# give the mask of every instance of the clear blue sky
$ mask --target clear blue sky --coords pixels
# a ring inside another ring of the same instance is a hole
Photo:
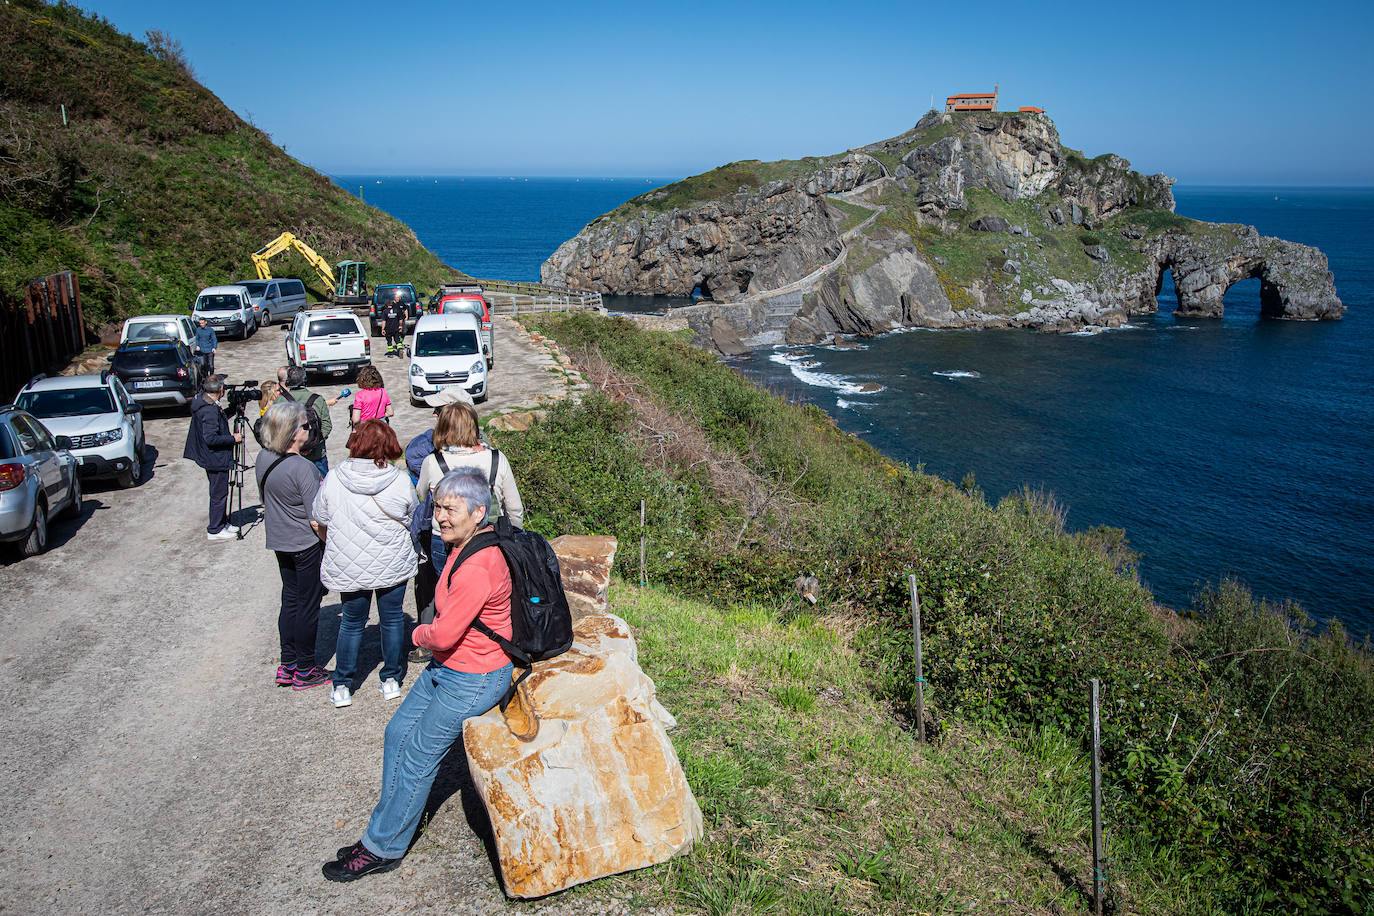
[[[1164,171],[1186,184],[1374,184],[1374,123],[1368,105],[1374,84],[1374,2],[1165,1],[1148,4],[829,2],[570,3],[566,2],[246,2],[206,4],[174,0],[85,0],[82,4],[140,39],[147,29],[163,29],[181,41],[201,82],[299,159],[327,173],[684,176],[733,160],[827,154],[901,133],[948,93],[1001,89],[1002,108],[1038,104],[1054,118],[1065,144],[1093,155],[1115,151],[1144,172]]]

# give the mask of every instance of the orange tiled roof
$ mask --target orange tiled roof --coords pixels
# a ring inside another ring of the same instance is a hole
[[[971,94],[960,94],[948,96],[946,101],[952,101],[958,99],[991,99],[996,97],[996,93],[973,93]]]

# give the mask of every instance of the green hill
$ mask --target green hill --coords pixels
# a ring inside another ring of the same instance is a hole
[[[285,230],[295,232],[331,262],[353,258],[369,262],[372,282],[405,281],[431,287],[452,274],[405,225],[336,187],[327,177],[293,159],[260,130],[244,122],[193,77],[176,52],[142,43],[67,3],[49,5],[38,0],[10,0],[0,8],[0,212],[0,291],[11,292],[23,282],[63,269],[77,271],[89,326],[141,312],[185,311],[202,286],[255,276],[248,255]],[[274,260],[275,275],[301,277],[317,298],[326,292],[299,255]]]

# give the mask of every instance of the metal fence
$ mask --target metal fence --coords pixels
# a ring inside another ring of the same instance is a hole
[[[495,314],[518,316],[523,314],[598,309],[602,307],[602,293],[554,287],[539,283],[488,279],[473,279],[473,283],[481,285],[485,296]]]
[[[37,373],[55,371],[85,349],[86,341],[78,281],[74,272],[66,271],[27,284],[19,296],[0,295],[0,403],[9,403],[25,383]]]

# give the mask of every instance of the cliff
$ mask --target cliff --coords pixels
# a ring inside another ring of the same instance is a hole
[[[1042,113],[930,113],[905,134],[835,156],[779,163],[738,162],[649,193],[595,220],[557,250],[540,269],[543,281],[619,294],[701,295],[714,302],[682,311],[702,337],[718,319],[726,319],[749,343],[817,341],[835,333],[875,334],[901,327],[1024,326],[1065,330],[1092,324],[1121,324],[1129,315],[1155,312],[1163,271],[1172,270],[1182,316],[1220,317],[1225,290],[1240,279],[1259,277],[1263,315],[1291,319],[1336,319],[1344,312],[1323,254],[1315,248],[1259,235],[1252,227],[1204,223],[1175,215],[1171,177],[1138,174],[1124,158],[1110,154],[1091,159],[1063,146],[1053,122]]]
[[[340,189],[325,176],[290,157],[262,131],[240,119],[192,76],[188,64],[164,44],[140,42],[68,4],[49,5],[38,0],[12,0],[0,7],[0,289],[7,293],[26,281],[66,268],[78,271],[87,319],[92,324],[138,312],[185,311],[200,287],[255,275],[248,255],[286,229],[303,237],[331,262],[351,258],[369,261],[371,279],[434,283],[451,274],[405,225]],[[325,293],[304,261],[293,255],[273,263],[279,275],[301,276],[318,296]]]

